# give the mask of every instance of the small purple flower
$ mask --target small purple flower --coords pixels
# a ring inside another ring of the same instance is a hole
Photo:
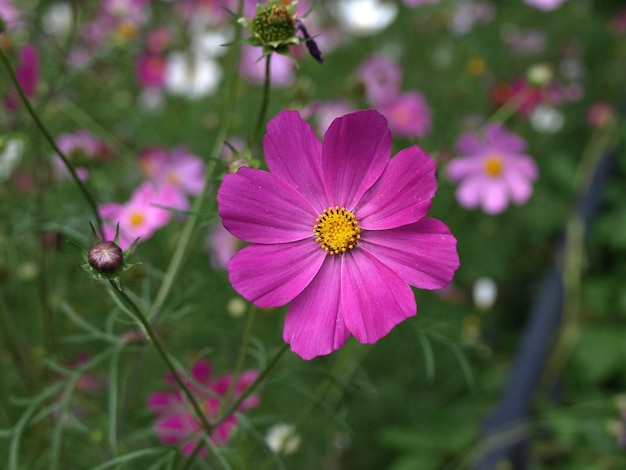
[[[22,89],[27,98],[32,98],[35,94],[40,74],[39,52],[35,46],[27,44],[19,50],[19,61],[15,70],[15,74]],[[4,104],[6,109],[13,111],[17,110],[20,102],[20,98],[16,89],[12,88],[11,92],[5,97]]]
[[[378,55],[373,55],[360,66],[358,74],[361,81],[365,87],[366,98],[371,105],[376,107],[390,102],[396,99],[400,93],[400,87],[402,79],[402,73],[398,63],[384,56]]]
[[[202,425],[187,402],[186,398],[178,388],[172,375],[168,373],[165,377],[166,382],[170,385],[170,390],[154,392],[148,397],[147,403],[149,408],[156,417],[155,429],[158,439],[165,444],[178,445],[182,442],[181,451],[186,456],[190,455],[202,437],[203,430]],[[212,379],[213,369],[210,363],[204,360],[199,360],[193,365],[190,376],[192,380],[186,382],[187,387],[191,390],[210,420],[216,418],[223,404],[224,399],[232,385],[233,379],[232,375],[227,375],[218,379]],[[221,446],[227,444],[237,425],[237,417],[233,414],[216,427],[209,437],[215,445]],[[246,370],[239,376],[233,390],[233,395],[231,399],[235,399],[245,391],[258,377],[258,370]],[[251,395],[242,402],[238,408],[239,412],[258,406],[259,400],[258,395]],[[204,456],[208,454],[208,449],[203,445],[199,455]]]
[[[518,205],[525,203],[533,192],[532,183],[538,176],[538,169],[533,158],[525,154],[527,143],[519,136],[509,132],[499,124],[486,125],[483,140],[473,133],[463,134],[458,140],[456,146],[460,156],[449,163],[446,169],[451,180],[459,183],[456,193],[457,202],[464,207],[469,208],[481,207],[488,214],[496,214],[506,210],[510,201]]]
[[[395,325],[416,314],[417,306],[411,285],[426,289],[440,289],[448,284],[459,265],[455,238],[441,221],[426,216],[436,189],[435,162],[416,146],[402,150],[390,161],[392,138],[385,118],[373,109],[345,115],[332,122],[321,143],[310,126],[294,111],[284,111],[269,121],[264,139],[264,153],[270,172],[242,167],[234,174],[226,175],[218,192],[218,211],[226,228],[234,235],[253,244],[236,253],[227,265],[230,282],[243,297],[262,308],[276,307],[289,303],[283,336],[293,351],[305,359],[327,354],[341,347],[351,334],[362,343],[373,343],[388,334]]]
[[[554,10],[560,7],[566,0],[524,0],[525,3],[536,8],[541,10],[548,11]]]
[[[403,93],[393,100],[381,106],[378,110],[389,120],[389,127],[392,132],[397,135],[410,138],[416,136],[423,137],[429,133],[431,129],[431,116],[430,109],[422,94],[416,91],[411,91]]]

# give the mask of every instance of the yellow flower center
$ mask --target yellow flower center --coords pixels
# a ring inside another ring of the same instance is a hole
[[[314,227],[314,232],[316,236],[316,241],[331,255],[342,254],[349,250],[353,249],[360,238],[361,231],[354,215],[343,207],[336,206],[324,210],[322,214],[316,219],[316,224]]]
[[[131,226],[136,227],[141,226],[145,218],[144,215],[138,212],[135,212],[130,215],[129,220]]]
[[[496,177],[500,175],[504,169],[504,165],[502,160],[499,156],[495,155],[490,155],[486,160],[484,164],[484,169],[487,175],[492,177]]]

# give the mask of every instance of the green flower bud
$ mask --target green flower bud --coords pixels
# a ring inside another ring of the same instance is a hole
[[[296,26],[293,14],[288,11],[287,7],[281,5],[271,4],[258,9],[252,21],[253,31],[262,41],[269,44],[287,41],[295,35],[296,30]]]

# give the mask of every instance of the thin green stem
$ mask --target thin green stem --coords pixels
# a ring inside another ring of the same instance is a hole
[[[211,424],[202,408],[193,394],[182,379],[178,371],[169,357],[163,345],[153,329],[147,318],[142,311],[137,305],[114,281],[109,281],[115,292],[116,292],[130,308],[135,317],[139,322],[152,342],[155,346],[159,354],[172,374],[181,389],[191,404],[197,417],[201,421],[205,431],[209,437],[216,425]]]
[[[252,146],[255,143],[262,129],[264,124],[268,106],[269,100],[271,77],[271,66],[270,68],[272,54],[269,54],[266,59],[265,70],[265,75],[262,100],[258,118],[254,133],[252,134],[252,138],[248,145]]]
[[[23,103],[39,129],[47,141],[63,162],[70,175],[90,206],[94,214],[100,236],[104,238],[103,224],[98,211],[97,205],[94,199],[78,176],[73,166],[67,156],[60,150],[55,141],[41,120],[29,101],[24,92],[5,52],[0,47],[0,60],[10,77]]]

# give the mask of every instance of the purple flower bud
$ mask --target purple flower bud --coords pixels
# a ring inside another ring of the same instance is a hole
[[[123,252],[121,248],[112,241],[106,241],[95,244],[88,252],[88,264],[98,272],[111,273],[117,270],[123,263]]]
[[[297,27],[301,31],[304,36],[306,40],[305,42],[311,56],[315,58],[318,62],[323,63],[323,59],[322,54],[316,42],[308,32],[304,24],[301,20],[296,20]]]

